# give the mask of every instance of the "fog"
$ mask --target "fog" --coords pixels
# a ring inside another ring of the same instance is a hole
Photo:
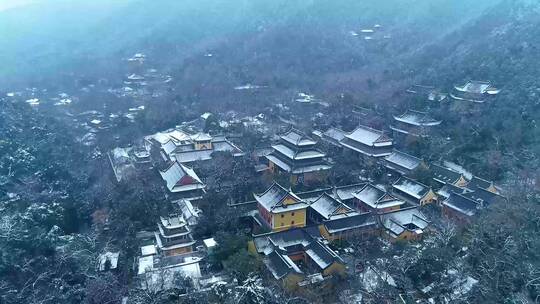
[[[0,77],[10,76],[3,81],[13,81],[18,74],[31,77],[58,72],[57,68],[71,69],[85,60],[101,60],[114,54],[119,55],[130,48],[135,49],[143,45],[157,46],[174,44],[181,56],[191,52],[186,46],[207,45],[211,39],[221,40],[259,30],[270,30],[281,27],[288,27],[290,32],[309,31],[309,27],[345,31],[347,26],[375,23],[383,23],[389,27],[408,29],[426,37],[441,36],[458,27],[497,2],[484,0],[474,1],[427,0],[351,1],[347,0],[334,2],[316,0],[302,1],[193,0],[181,1],[160,1],[158,6],[155,1],[131,0],[119,0],[115,1],[50,0],[46,1],[1,1],[4,10],[0,13],[0,58],[5,64],[0,73]],[[318,41],[313,41],[311,46],[316,47]]]

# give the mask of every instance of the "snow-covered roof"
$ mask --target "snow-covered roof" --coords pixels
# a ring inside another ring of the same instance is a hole
[[[356,198],[365,203],[371,205],[373,205],[387,193],[377,187],[370,184],[367,184],[359,191],[353,194]]]
[[[383,190],[371,184],[367,184],[363,189],[353,194],[355,197],[363,203],[374,209],[381,209],[403,205],[405,202],[395,198],[387,193]]]
[[[453,162],[449,161],[443,161],[443,166],[461,174],[467,179],[470,180],[473,178],[473,174],[466,169],[462,166]]]
[[[265,156],[267,159],[282,169],[287,172],[291,172],[292,170],[291,166],[277,157],[272,154],[270,154]]]
[[[281,279],[290,274],[291,273],[302,274],[302,271],[298,267],[287,255],[278,253],[277,251],[272,251],[267,257],[264,262],[267,267],[273,275],[275,279]]]
[[[359,191],[363,189],[366,185],[366,183],[362,183],[358,184],[355,184],[343,186],[336,187],[335,189],[335,193],[336,197],[342,201],[346,201],[354,198],[354,193]]]
[[[324,193],[310,204],[310,208],[311,208],[319,214],[326,220],[333,218],[337,218],[354,214],[353,210],[351,208],[340,202],[328,194]]]
[[[383,131],[378,130],[365,126],[360,125],[354,131],[349,134],[345,135],[345,137],[368,146],[388,146],[392,145],[392,139],[385,135]]]
[[[393,184],[393,189],[394,188],[411,196],[418,200],[422,198],[423,196],[427,194],[430,189],[430,188],[425,185],[418,182],[405,177],[401,177],[400,179]]]
[[[172,192],[180,192],[198,189],[203,189],[205,186],[194,171],[190,168],[179,163],[175,160],[169,168],[164,171],[160,171],[161,176],[166,182],[167,188]]]
[[[315,241],[311,243],[306,247],[305,253],[309,258],[312,261],[322,270],[326,269],[336,261],[342,262],[341,258],[331,249],[327,246],[323,245],[320,241]]]
[[[116,163],[125,162],[130,160],[129,153],[130,149],[128,148],[123,148],[117,147],[111,151],[111,156],[115,162]]]
[[[206,112],[202,114],[201,117],[202,118],[206,120],[207,119],[213,114],[209,112]]]
[[[213,247],[217,246],[217,243],[214,238],[207,238],[209,239],[204,239],[203,242],[206,248],[213,248]]]
[[[256,235],[253,239],[257,252],[267,255],[272,252],[276,247],[286,251],[287,248],[293,248],[299,245],[304,247],[311,243],[316,238],[320,238],[321,236],[318,227],[312,226],[313,227],[299,228],[293,228],[277,232],[272,232],[264,234]]]
[[[421,159],[406,153],[396,150],[394,150],[391,154],[385,157],[385,160],[387,164],[394,165],[404,168],[410,171],[414,170],[423,163]]]
[[[167,217],[160,217],[160,222],[163,227],[167,229],[175,229],[180,228],[186,226],[187,223],[183,217],[183,216],[174,214],[176,215],[171,215]]]
[[[200,132],[190,137],[195,141],[211,141],[212,139],[212,135],[211,137],[208,133],[204,133]]]
[[[116,269],[118,266],[119,252],[107,252],[99,255],[99,270],[102,271],[106,271],[106,266],[108,260],[110,264],[110,269]]]
[[[467,216],[473,216],[476,214],[477,210],[481,208],[481,204],[461,194],[456,193],[452,192],[447,199],[442,202],[443,205],[460,213]]]
[[[449,197],[451,193],[465,194],[472,191],[470,189],[464,188],[459,187],[452,184],[445,184],[444,186],[437,191],[437,195],[445,199]]]
[[[324,139],[325,138],[328,139],[334,142],[338,143],[345,138],[346,132],[340,129],[332,127],[333,128],[330,128],[322,134]]]
[[[321,159],[317,158],[312,162],[307,164],[301,163],[296,163],[292,160],[287,160],[286,157],[280,156],[275,151],[270,154],[265,156],[268,160],[276,165],[284,171],[289,173],[298,174],[326,170],[330,169],[332,166],[325,161]]]
[[[203,161],[212,159],[212,156],[211,156],[214,151],[210,149],[208,150],[195,150],[185,151],[174,153],[171,157],[177,161],[181,163],[189,163],[199,161]]]
[[[413,208],[402,209],[384,214],[380,217],[383,224],[383,226],[393,234],[397,236],[404,232],[406,230],[412,231],[416,233],[421,233],[429,226],[429,222],[423,213],[416,207],[411,207]]]
[[[185,199],[181,199],[177,201],[176,202],[182,213],[182,217],[188,222],[188,224],[192,226],[197,224],[199,219],[199,216],[201,212],[198,208],[194,207],[190,200]]]
[[[278,144],[272,146],[273,149],[278,152],[290,159],[293,160],[303,160],[315,158],[321,158],[327,156],[322,152],[315,149],[296,151],[282,144]]]
[[[141,255],[143,256],[154,255],[157,254],[155,245],[151,244],[151,245],[142,246],[141,249]]]
[[[449,184],[453,184],[459,181],[459,180],[463,175],[459,172],[453,170],[436,164],[432,164],[430,167],[430,171],[432,172],[433,178],[436,181],[444,184],[449,183]]]
[[[296,146],[307,146],[314,145],[318,142],[315,141],[309,137],[304,133],[300,131],[295,129],[291,129],[286,133],[280,136],[281,139],[292,144]]]
[[[184,234],[188,236],[187,237],[186,239],[178,239],[167,242],[167,238],[163,235],[163,232],[161,226],[159,226],[160,230],[160,233],[156,232],[154,234],[157,244],[158,249],[165,251],[194,246],[193,245],[196,243],[193,239],[189,232]],[[181,234],[171,236],[174,238],[181,235]]]
[[[267,210],[271,212],[278,212],[295,210],[307,208],[308,204],[291,191],[286,189],[277,183],[274,182],[274,184],[264,192],[260,194],[254,194],[255,200]]]
[[[423,112],[411,110],[407,110],[406,112],[399,116],[394,116],[395,120],[408,124],[418,126],[422,126],[427,127],[441,125],[442,121],[434,119],[426,112]]]
[[[376,218],[369,212],[366,213],[358,214],[340,218],[336,219],[332,219],[327,221],[324,221],[324,225],[329,233],[338,233],[344,231],[356,229],[364,227],[376,227],[377,223]]]
[[[454,86],[457,91],[476,94],[483,94],[487,93],[492,92],[492,94],[497,94],[498,92],[497,88],[492,87],[491,83],[488,81],[470,81],[465,84],[466,85],[460,86]]]
[[[174,130],[170,130],[163,132],[159,132],[153,135],[148,136],[145,138],[149,139],[153,139],[159,143],[163,145],[164,144],[171,140],[177,144],[183,142],[190,141],[192,137],[188,134],[180,130],[172,129]]]
[[[149,255],[149,256],[140,257],[138,260],[138,274],[140,275],[145,273],[148,271],[152,271],[154,268],[154,257],[153,255]]]
[[[476,176],[472,176],[474,177],[468,182],[467,187],[468,188],[472,190],[474,190],[477,188],[484,189],[488,189],[492,187],[493,187],[493,182],[491,181],[486,180]]]
[[[299,174],[311,172],[322,171],[331,169],[332,166],[325,162],[321,162],[321,163],[311,165],[299,166],[295,166],[295,167],[292,171],[293,174]]]

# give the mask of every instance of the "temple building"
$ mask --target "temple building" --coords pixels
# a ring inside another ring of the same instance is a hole
[[[427,99],[429,101],[434,101],[441,102],[446,100],[448,96],[448,94],[442,92],[438,89],[433,86],[423,85],[422,85],[417,84],[410,87],[406,90],[407,93],[420,96]]]
[[[391,154],[393,145],[393,140],[382,131],[365,126],[360,125],[359,127],[350,133],[345,135],[345,138],[341,141],[341,145],[354,153],[365,156],[374,157],[383,157]]]
[[[466,187],[469,189],[473,190],[478,189],[482,189],[496,194],[500,194],[500,190],[496,187],[492,181],[489,181],[476,176],[473,176],[469,182],[468,182]]]
[[[484,208],[483,204],[456,192],[451,192],[448,197],[441,203],[443,216],[456,222],[461,224],[465,224],[470,222],[471,218],[475,216],[479,210]]]
[[[182,215],[173,214],[167,217],[160,217],[160,221],[158,223],[158,227],[159,231],[155,233],[156,245],[159,252],[165,256],[173,256],[192,252],[195,242],[191,234],[191,231],[187,222]]]
[[[346,205],[341,202],[336,198],[327,193],[324,193],[316,199],[311,202],[307,211],[307,214],[309,222],[312,223],[318,224],[326,220],[341,218],[351,216],[357,214],[353,209]]]
[[[253,253],[257,253],[263,256],[263,261],[267,268],[275,279],[280,281],[283,286],[288,290],[295,290],[302,286],[301,282],[306,278],[316,275],[323,280],[327,278],[335,276],[342,277],[346,275],[346,269],[345,264],[341,257],[323,242],[321,236],[316,227],[310,228],[296,228],[284,231],[268,233],[254,236],[253,241],[249,243],[249,251]]]
[[[397,150],[393,150],[391,154],[385,157],[381,162],[385,167],[389,169],[402,175],[409,175],[419,168],[427,168],[426,163],[421,159],[406,153]]]
[[[430,224],[425,215],[416,207],[410,207],[392,211],[380,216],[380,220],[386,234],[390,240],[420,240]]]
[[[356,212],[356,213],[341,217],[323,221],[323,223],[319,225],[319,230],[322,236],[329,241],[344,240],[366,240],[371,239],[379,235],[379,226],[376,218],[373,213],[369,212],[361,213]]]
[[[372,212],[376,214],[387,212],[394,210],[400,209],[405,202],[392,196],[382,189],[376,186],[369,184],[367,184],[359,191],[353,194],[356,199],[357,209],[364,212]]]
[[[340,143],[345,137],[346,133],[346,132],[340,129],[333,127],[332,127],[325,131],[326,132],[321,132],[321,139],[325,142],[333,146],[340,147],[342,147]]]
[[[486,189],[478,188],[474,190],[447,185],[445,188],[445,192],[441,194],[446,198],[441,202],[443,216],[454,220],[459,223],[468,223],[472,217],[473,217],[481,210],[488,207],[493,204],[507,202],[507,198],[499,194],[490,191]]]
[[[292,128],[291,130],[280,136],[280,142],[272,146],[273,152],[266,156],[269,162],[269,170],[275,174],[286,174],[290,176],[290,182],[293,184],[308,184],[313,182],[326,180],[328,170],[332,167],[325,159],[326,154],[316,148],[317,142],[303,133]]]
[[[184,198],[190,200],[200,199],[205,192],[205,185],[192,169],[174,160],[165,170],[160,171],[161,176],[166,183],[166,186],[171,193],[177,198]]]
[[[500,93],[500,90],[492,86],[491,82],[487,81],[468,81],[467,83],[461,86],[455,86],[453,92],[449,95],[455,100],[463,100],[478,103],[483,103],[488,99]]]
[[[212,153],[217,152],[229,152],[235,157],[244,155],[243,151],[223,136],[212,136],[206,133],[202,133],[190,134],[180,129],[173,129],[163,132],[159,132],[153,135],[145,137],[146,142],[160,151],[163,159],[167,161],[177,161],[181,163],[189,163],[199,161],[203,161],[212,159]]]
[[[433,190],[429,187],[421,183],[406,177],[402,177],[392,185],[392,190],[394,195],[401,197],[410,202],[416,205],[423,206],[437,201],[437,196]]]
[[[273,231],[285,230],[296,227],[305,227],[306,223],[308,203],[300,198],[289,189],[287,189],[276,183],[275,183],[264,192],[259,194],[254,194],[255,200],[257,201],[258,215],[261,223]]]
[[[407,110],[402,114],[398,116],[393,116],[394,121],[390,127],[394,132],[395,134],[416,136],[417,137],[428,137],[431,133],[434,128],[440,125],[443,121],[432,118],[427,112],[423,112],[411,110]]]
[[[450,184],[459,187],[465,187],[467,184],[467,180],[463,173],[458,172],[446,167],[434,164],[432,164],[429,168],[433,176],[433,180],[443,186],[446,184]]]

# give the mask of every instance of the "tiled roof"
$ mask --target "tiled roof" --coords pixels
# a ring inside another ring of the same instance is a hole
[[[392,139],[385,135],[383,131],[378,130],[365,126],[360,125],[351,133],[346,135],[345,137],[368,146],[385,146],[392,145]]]
[[[180,192],[198,189],[201,189],[205,187],[203,183],[192,169],[179,163],[180,162],[175,161],[165,170],[160,172],[161,176],[165,181],[168,189],[172,192]]]
[[[429,225],[429,222],[423,213],[416,207],[411,207],[413,208],[402,209],[383,214],[381,217],[381,221],[383,225],[388,231],[397,236],[404,232],[406,230],[412,231],[416,233],[422,233],[425,228]]]
[[[392,185],[392,187],[417,199],[421,199],[423,196],[427,194],[430,189],[429,187],[423,184],[405,177],[402,177]]]
[[[460,173],[445,167],[439,165],[433,164],[429,167],[432,173],[435,180],[442,183],[448,183],[453,184],[457,182],[462,176],[462,174]]]
[[[292,129],[280,136],[281,139],[292,144],[296,146],[307,146],[314,145],[317,143],[313,139],[309,137],[304,133],[300,131],[295,129]]]
[[[473,177],[469,182],[467,185],[467,188],[474,190],[478,188],[483,189],[487,189],[493,186],[493,182],[480,178],[476,176],[473,176]]]
[[[290,273],[294,273],[301,274],[302,272],[298,267],[287,255],[281,254],[277,251],[274,251],[269,254],[265,260],[265,264],[276,279],[281,279],[290,274]]]
[[[324,218],[329,219],[333,217],[347,216],[347,215],[354,211],[349,207],[340,202],[328,194],[324,193],[310,204],[310,207]]]
[[[253,237],[253,239],[257,252],[267,255],[276,248],[284,250],[295,247],[299,245],[304,247],[313,241],[314,238],[320,238],[321,236],[317,226],[305,228],[294,228],[282,231],[257,235]]]
[[[463,195],[455,193],[451,193],[449,197],[441,203],[445,206],[465,215],[470,216],[474,216],[480,207],[481,209],[481,204]]]
[[[329,233],[335,233],[348,230],[356,229],[362,227],[376,227],[377,223],[376,218],[369,212],[345,217],[342,218],[329,220],[324,222],[324,226],[325,226]]]
[[[260,194],[254,194],[256,201],[263,206],[266,210],[275,212],[279,212],[289,210],[294,210],[307,208],[308,204],[301,199],[295,194],[290,190],[286,189],[277,183],[274,182],[273,185],[264,192]],[[296,202],[286,205],[284,202],[288,197]]]
[[[396,150],[394,150],[391,154],[385,157],[385,160],[387,164],[392,165],[396,165],[400,167],[404,168],[408,170],[413,170],[415,169],[422,164],[422,159],[416,157],[406,153]]]
[[[442,121],[431,118],[427,112],[423,112],[411,110],[407,110],[407,111],[399,116],[394,116],[394,120],[408,124],[418,126],[423,126],[427,127],[441,125]]]
[[[404,202],[393,197],[377,187],[370,184],[367,184],[363,189],[355,193],[354,196],[363,203],[374,209],[381,209],[386,208],[403,205],[406,202]]]

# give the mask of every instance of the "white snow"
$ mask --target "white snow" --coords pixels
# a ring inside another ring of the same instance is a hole
[[[366,271],[362,274],[362,283],[367,292],[371,292],[375,291],[379,285],[381,281],[386,283],[391,286],[395,287],[397,286],[394,279],[385,271],[376,271],[373,267],[368,267]]]
[[[394,187],[395,188],[416,198],[416,199],[420,199],[421,198],[420,193],[425,189],[423,185],[418,184],[414,184],[408,181],[405,181],[400,184],[395,184]]]
[[[374,146],[376,141],[381,138],[382,134],[382,132],[368,128],[369,127],[360,126],[350,134],[346,135],[346,137],[366,145],[370,146]],[[383,146],[381,142],[378,146]],[[392,144],[390,140],[388,145]]]
[[[203,240],[203,242],[207,249],[208,248],[212,248],[218,245],[217,244],[217,243],[214,238],[210,238]]]
[[[206,112],[202,114],[201,117],[202,118],[205,120],[206,120],[213,114],[209,112]]]
[[[34,98],[26,100],[27,103],[33,106],[35,105],[39,105],[40,103],[39,99],[37,98]]]
[[[141,247],[141,255],[144,256],[154,255],[156,254],[156,250],[155,245],[146,245]]]
[[[139,262],[138,273],[139,275],[142,274],[146,273],[147,271],[151,271],[153,270],[153,266],[154,260],[152,254],[151,256],[147,256],[139,258]]]
[[[459,165],[449,161],[444,161],[443,163],[445,167],[457,172],[463,174],[465,178],[470,179],[468,180],[472,179],[473,175],[472,173],[466,170],[466,169]]]
[[[114,253],[112,252],[107,252],[105,253],[100,255],[99,258],[99,270],[102,271],[107,270],[105,269],[106,263],[108,260],[110,263],[110,269],[116,269],[118,266],[119,252]]]
[[[234,87],[235,90],[248,90],[255,89],[264,88],[264,86],[248,84],[244,85]]]

